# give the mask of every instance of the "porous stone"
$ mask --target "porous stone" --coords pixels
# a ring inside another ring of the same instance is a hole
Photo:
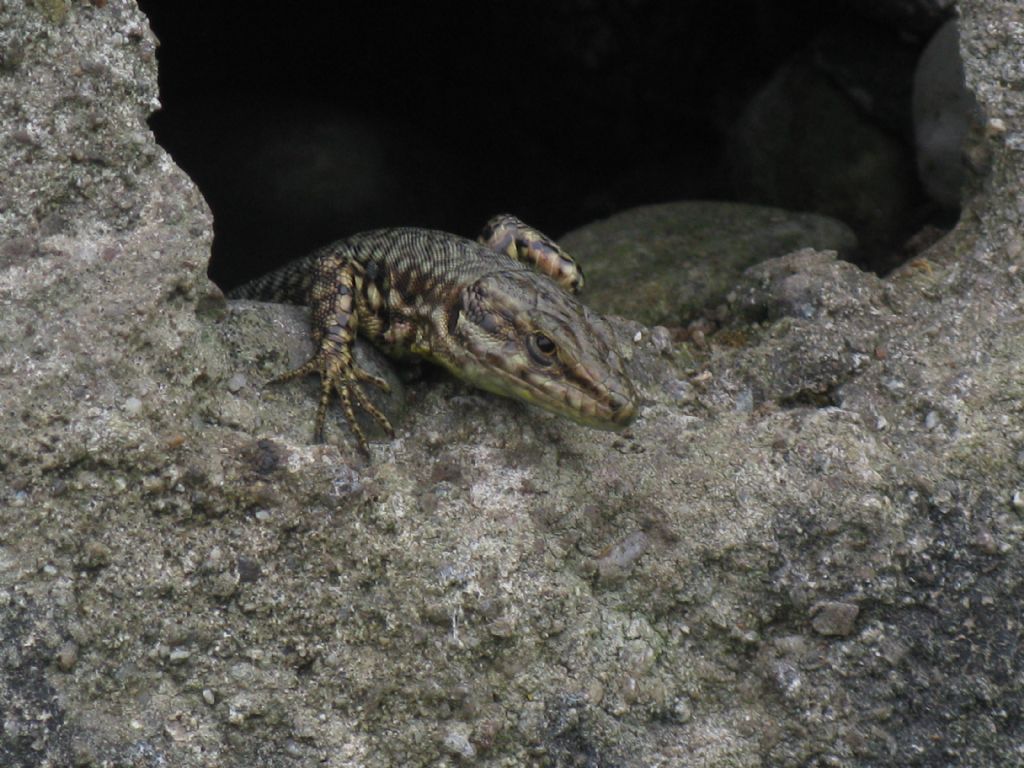
[[[145,120],[156,104],[155,40],[132,2],[38,4],[9,0],[0,5],[0,107],[10,140],[0,146],[0,243],[26,237],[0,254],[0,652],[1,762],[12,765],[439,765],[468,760],[481,765],[1002,765],[1019,748],[1020,668],[1024,525],[1018,506],[1024,438],[1021,227],[1024,220],[1024,8],[996,0],[963,3],[961,25],[966,77],[991,125],[992,175],[952,233],[883,281],[815,250],[767,261],[735,281],[720,301],[736,315],[697,345],[619,319],[612,324],[644,399],[639,420],[622,433],[596,432],[442,378],[406,381],[391,408],[408,407],[394,441],[374,439],[371,464],[360,458],[334,408],[326,445],[309,444],[317,383],[229,388],[233,376],[261,383],[307,352],[302,311],[226,303],[205,275],[212,229],[201,195],[150,138]],[[821,635],[812,622],[829,602],[859,607],[855,623],[830,621]],[[601,579],[601,557],[619,570]]]

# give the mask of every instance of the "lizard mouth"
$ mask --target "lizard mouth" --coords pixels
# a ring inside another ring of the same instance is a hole
[[[636,396],[631,397],[612,391],[607,391],[601,399],[591,398],[575,409],[570,405],[569,410],[556,411],[579,423],[590,427],[607,430],[617,430],[626,427],[635,420],[637,413]]]
[[[611,422],[617,428],[622,428],[632,423],[636,418],[638,409],[636,404],[635,397],[631,398],[617,393],[611,393],[609,397],[609,417]]]
[[[488,382],[476,381],[477,385],[492,392],[517,399],[567,418],[581,425],[604,430],[619,430],[631,424],[637,416],[637,396],[628,382],[614,389],[604,385],[582,387],[575,383],[554,380],[535,373],[528,373],[520,378],[507,371],[503,371],[501,379]]]

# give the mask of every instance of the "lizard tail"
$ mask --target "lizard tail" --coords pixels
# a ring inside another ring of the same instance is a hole
[[[237,286],[226,292],[227,299],[246,299],[294,304],[306,304],[309,290],[315,273],[314,262],[318,254],[314,254],[305,258],[294,261],[280,268],[241,285]]]

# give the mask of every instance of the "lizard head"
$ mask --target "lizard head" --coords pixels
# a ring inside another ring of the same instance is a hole
[[[531,271],[503,271],[487,274],[465,288],[449,311],[443,347],[460,349],[459,359],[443,352],[435,358],[458,376],[483,389],[530,403],[588,426],[606,429],[619,429],[631,423],[637,414],[638,396],[624,369],[615,341],[607,323],[545,277]]]

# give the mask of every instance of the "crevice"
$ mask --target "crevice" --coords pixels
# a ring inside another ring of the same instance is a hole
[[[925,227],[948,228],[957,218],[956,206],[929,195],[916,170],[911,94],[919,55],[945,18],[939,14],[870,10],[851,2],[741,0],[725,9],[704,4],[606,0],[553,7],[444,1],[373,6],[253,6],[240,15],[230,4],[185,5],[161,0],[141,0],[162,46],[158,50],[162,109],[150,119],[157,138],[197,183],[215,214],[215,239],[209,275],[225,289],[350,233],[383,226],[419,225],[473,236],[493,213],[510,210],[554,236],[633,206],[686,199],[740,200],[831,215],[855,229],[861,247],[846,257],[882,274],[906,258],[905,243]]]

